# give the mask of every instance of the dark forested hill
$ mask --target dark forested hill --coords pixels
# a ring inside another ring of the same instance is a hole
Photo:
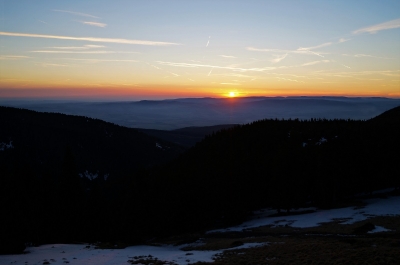
[[[176,206],[176,217],[193,221],[185,223],[188,229],[197,225],[215,225],[217,218],[222,223],[229,224],[241,221],[249,211],[257,208],[272,206],[279,211],[309,205],[324,207],[336,207],[356,194],[382,188],[400,186],[400,168],[398,164],[400,145],[400,106],[368,121],[315,119],[307,120],[263,120],[221,131],[206,138],[179,158],[155,174],[162,175],[163,189],[167,189],[171,195],[163,203]],[[171,217],[173,212],[170,208],[169,213]]]
[[[235,126],[238,124],[224,124],[226,125],[205,126],[201,127],[195,126],[172,130],[167,131],[167,130],[143,129],[138,128],[138,130],[158,138],[163,139],[169,142],[175,143],[187,148],[194,146],[198,142],[199,142],[206,136],[223,129],[227,129]]]
[[[41,113],[17,108],[0,107],[0,197],[2,213],[0,224],[0,233],[3,237],[0,241],[0,253],[13,252],[13,245],[20,245],[21,240],[39,242],[67,241],[90,238],[94,231],[98,232],[101,225],[111,224],[98,234],[101,238],[110,235],[115,227],[114,218],[121,219],[121,214],[126,200],[125,186],[131,181],[139,179],[140,172],[146,168],[168,162],[183,152],[180,147],[130,128],[122,127],[114,124],[91,118],[53,113]]]

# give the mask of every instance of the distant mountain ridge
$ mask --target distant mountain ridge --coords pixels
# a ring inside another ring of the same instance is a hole
[[[38,111],[53,112],[91,117],[100,119],[127,127],[135,128],[165,130],[171,130],[194,126],[199,127],[226,124],[246,124],[257,120],[269,118],[288,119],[308,119],[312,118],[341,119],[351,119],[364,120],[369,119],[385,111],[400,105],[400,99],[373,97],[253,97],[239,97],[237,98],[187,98],[160,100],[151,100],[116,102],[65,102],[0,100],[0,105],[25,108]]]

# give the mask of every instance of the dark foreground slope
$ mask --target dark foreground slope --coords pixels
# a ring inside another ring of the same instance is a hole
[[[213,228],[240,222],[254,209],[271,206],[280,211],[307,205],[323,207],[337,207],[359,192],[389,187],[399,186],[398,152],[400,145],[399,106],[373,119],[366,121],[342,120],[262,120],[245,125],[226,129],[209,136],[168,164],[145,168],[125,174],[113,182],[102,182],[94,180],[84,184],[75,169],[71,152],[65,152],[58,172],[37,176],[28,169],[20,171],[19,166],[9,167],[1,181],[4,219],[0,225],[3,243],[16,242],[59,242],[119,240],[134,243],[154,237]],[[3,154],[17,150],[17,140],[14,149],[6,149]]]

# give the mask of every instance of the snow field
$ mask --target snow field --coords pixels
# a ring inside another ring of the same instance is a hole
[[[64,264],[109,265],[127,265],[129,260],[135,260],[134,257],[143,256],[149,257],[149,255],[154,259],[170,262],[173,264],[184,265],[200,261],[205,262],[212,262],[215,255],[223,253],[224,250],[210,251],[184,251],[180,249],[186,246],[173,246],[169,245],[161,246],[133,246],[122,249],[96,249],[91,245],[88,249],[87,245],[75,244],[55,244],[51,245],[45,245],[37,247],[30,247],[25,250],[30,253],[17,255],[8,255],[0,256],[0,264],[31,265],[53,264],[51,265]],[[247,243],[240,246],[228,250],[258,247],[267,243]]]

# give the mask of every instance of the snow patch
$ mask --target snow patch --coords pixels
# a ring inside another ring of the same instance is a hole
[[[87,179],[92,180],[96,179],[98,177],[98,173],[92,173],[88,172],[88,171],[87,169],[84,173],[80,173],[79,176],[82,178],[86,177]]]
[[[327,142],[327,139],[323,137],[317,142],[316,141],[316,145],[321,145],[323,143]]]
[[[392,231],[389,229],[387,229],[383,227],[379,226],[374,226],[376,227],[372,230],[367,232],[370,233],[376,233],[381,232]]]
[[[389,197],[385,199],[378,199],[380,198],[365,200],[366,206],[362,208],[349,207],[336,209],[324,210],[319,210],[311,213],[273,217],[269,217],[266,212],[256,212],[255,214],[255,218],[244,223],[238,226],[228,228],[209,231],[206,233],[215,233],[235,231],[242,231],[248,229],[264,226],[278,227],[287,225],[288,226],[302,228],[315,227],[323,223],[341,220],[340,224],[351,224],[360,221],[362,221],[375,216],[400,216],[400,196],[396,196],[394,197]],[[272,208],[267,212],[272,213]]]
[[[14,147],[12,143],[12,141],[10,141],[9,144],[5,143],[0,143],[0,151],[3,151],[7,149],[13,149]]]

